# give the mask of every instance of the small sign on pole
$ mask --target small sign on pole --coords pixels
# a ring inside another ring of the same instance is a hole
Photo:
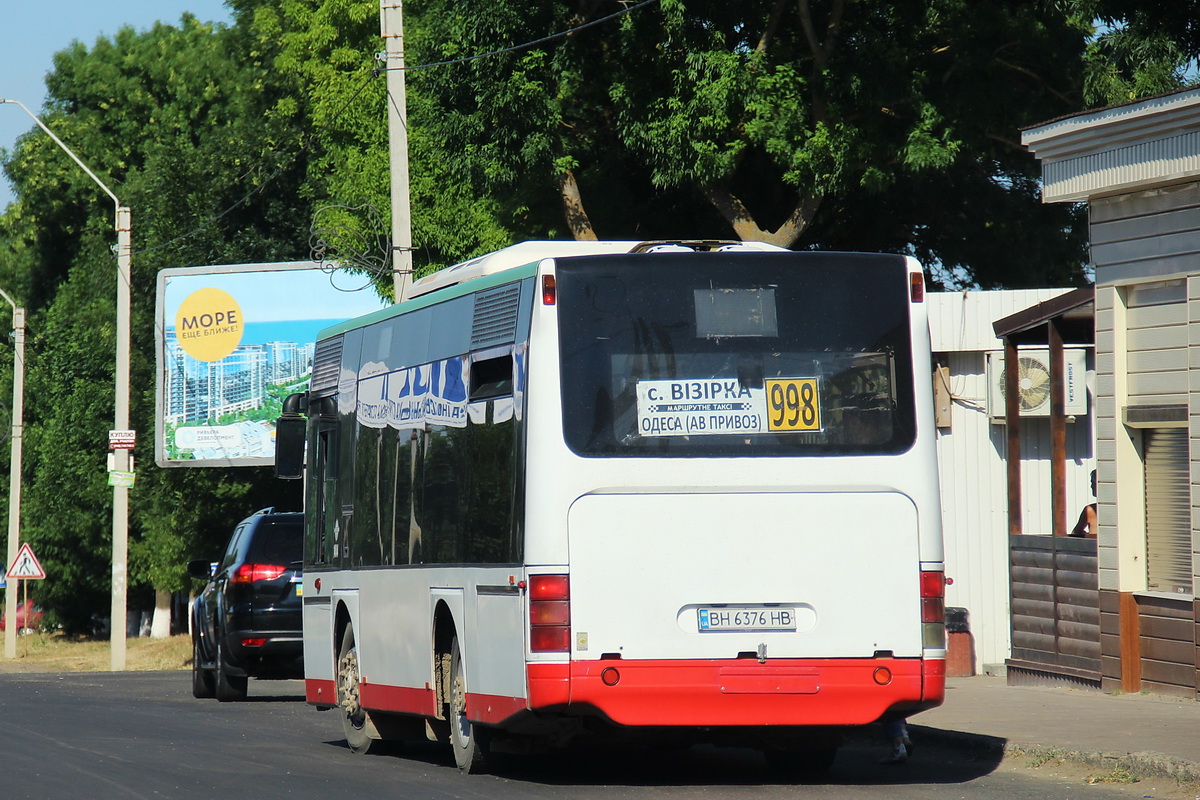
[[[45,572],[33,552],[29,544],[25,543],[21,547],[14,561],[6,573],[6,578],[17,580],[42,580],[46,578]]]
[[[109,477],[108,484],[115,487],[124,487],[128,488],[134,486],[136,475],[133,471],[121,471],[113,470],[108,473]]]
[[[125,449],[134,449],[136,441],[136,431],[132,430],[109,430],[109,446],[110,450]]]

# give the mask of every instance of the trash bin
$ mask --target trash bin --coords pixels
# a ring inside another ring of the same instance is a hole
[[[947,607],[945,613],[947,641],[946,675],[950,677],[967,677],[975,675],[975,658],[973,638],[970,632],[968,609],[959,607]]]

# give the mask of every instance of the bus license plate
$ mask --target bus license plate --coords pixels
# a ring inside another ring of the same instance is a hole
[[[766,631],[795,631],[797,627],[795,609],[779,607],[702,607],[698,609],[698,628],[702,632],[739,631],[745,632]]]

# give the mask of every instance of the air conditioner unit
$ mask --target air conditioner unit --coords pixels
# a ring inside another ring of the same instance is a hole
[[[1050,413],[1050,376],[1049,353],[1048,349],[1019,349],[1018,354],[1018,379],[1021,417],[1048,417]],[[1068,417],[1085,415],[1087,411],[1086,348],[1064,348],[1064,397],[1065,413]],[[987,353],[988,411],[993,422],[1002,423],[1006,415],[1005,394],[1005,359],[1003,350]]]

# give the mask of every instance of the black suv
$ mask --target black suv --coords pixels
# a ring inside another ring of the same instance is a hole
[[[277,513],[271,508],[259,511],[237,524],[221,561],[214,563],[204,559],[189,561],[188,572],[193,577],[209,581],[192,608],[193,666],[193,695],[198,698],[216,697],[220,701],[242,700],[246,697],[248,677],[284,678],[303,677],[301,580],[303,513]]]

